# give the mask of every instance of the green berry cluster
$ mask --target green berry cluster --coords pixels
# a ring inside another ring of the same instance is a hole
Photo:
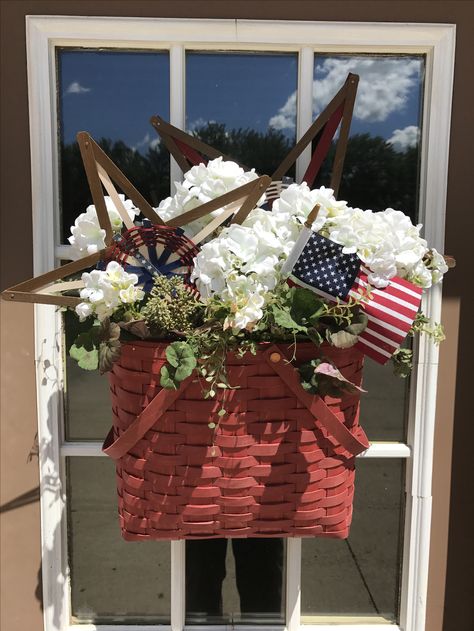
[[[141,310],[141,314],[144,318],[154,336],[161,336],[171,332],[175,332],[183,334],[188,334],[203,323],[204,306],[192,293],[179,276],[173,276],[169,278],[163,276],[156,276],[149,298],[145,305]]]

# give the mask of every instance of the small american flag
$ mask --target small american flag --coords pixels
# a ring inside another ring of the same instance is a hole
[[[362,301],[361,305],[368,317],[368,326],[359,336],[359,340],[356,346],[362,352],[381,364],[385,364],[400,346],[406,337],[414,321],[421,304],[422,289],[404,279],[397,277],[391,278],[387,287],[379,289],[370,286],[367,279],[369,271],[362,267],[348,295],[354,297],[358,296],[358,289],[367,292],[369,287],[368,297]]]
[[[291,272],[290,277],[295,283],[299,284],[330,298],[339,298],[343,301],[349,293],[357,277],[361,264],[360,260],[356,254],[344,254],[342,246],[312,231],[302,251],[296,260]]]
[[[345,303],[351,297],[360,299],[362,291],[363,297],[360,304],[368,317],[368,326],[359,336],[359,340],[356,346],[360,351],[381,364],[385,364],[405,339],[417,314],[421,301],[422,289],[403,279],[396,277],[390,279],[388,286],[382,289],[377,289],[368,283],[368,270],[362,267],[359,259],[356,254],[344,254],[342,245],[337,244],[305,227],[282,269],[283,276],[288,276],[294,283],[307,288],[330,300],[338,298]]]

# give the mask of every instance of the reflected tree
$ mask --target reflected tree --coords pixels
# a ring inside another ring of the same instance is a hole
[[[415,223],[417,213],[419,154],[418,147],[410,148],[403,152],[398,152],[381,137],[367,134],[356,134],[349,139],[338,198],[347,200],[350,206],[379,211],[389,207],[405,212]],[[329,186],[332,164],[336,145],[333,142],[314,186]]]
[[[293,146],[293,143],[283,132],[269,128],[265,133],[249,128],[242,128],[227,130],[225,124],[212,122],[198,128],[194,131],[194,135],[206,143],[250,168],[255,168],[258,173],[271,175],[276,169]]]
[[[402,210],[415,221],[417,207],[419,152],[417,147],[399,153],[381,137],[374,137],[367,134],[356,134],[349,139],[339,198],[347,200],[350,204],[364,209],[381,210],[388,207]],[[263,133],[249,128],[228,130],[224,124],[212,122],[193,131],[195,136],[245,165],[255,168],[259,174],[271,174],[283,159],[294,144],[282,131],[270,129]],[[141,153],[122,142],[103,138],[98,143],[110,157],[154,207],[169,194],[170,187],[169,164],[169,153],[163,145],[158,144]],[[69,229],[75,219],[92,202],[77,142],[61,146],[61,193],[64,240],[70,235]],[[329,185],[335,147],[333,143],[314,186]]]
[[[152,205],[157,206],[161,200],[169,195],[170,186],[169,163],[169,154],[165,147],[159,146],[148,148],[147,152],[143,154],[130,147],[123,142],[102,138],[97,142],[105,152]],[[61,189],[62,227],[63,239],[67,239],[70,234],[70,227],[78,215],[85,211],[86,207],[92,203],[92,199],[81,157],[78,143],[62,144],[61,151]]]

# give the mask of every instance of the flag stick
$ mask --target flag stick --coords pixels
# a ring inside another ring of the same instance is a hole
[[[311,229],[313,224],[316,219],[320,209],[320,204],[316,204],[309,214],[304,224],[305,227]]]
[[[287,278],[290,274],[306,244],[312,232],[312,226],[320,210],[320,204],[316,204],[309,214],[294,246],[283,265],[281,271],[282,278]]]

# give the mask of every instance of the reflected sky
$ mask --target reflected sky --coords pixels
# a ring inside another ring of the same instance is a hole
[[[297,88],[297,76],[298,58],[296,54],[256,54],[188,53],[186,57],[186,124],[188,129],[194,129],[210,121],[225,123],[228,129],[250,128],[260,132],[265,132],[272,126],[271,121],[280,106],[293,96]],[[283,129],[284,133],[293,139],[295,132],[294,126]]]
[[[58,57],[61,131],[66,144],[73,141],[78,130],[87,130],[95,137],[106,137],[124,140],[127,145],[143,152],[157,139],[148,122],[151,113],[157,113],[169,120],[169,61],[167,52],[64,50],[60,51]],[[227,129],[248,128],[264,133],[270,128],[280,130],[292,140],[295,133],[297,74],[298,59],[296,54],[222,53],[189,52],[186,56],[186,128],[192,130],[212,121],[226,124]],[[421,119],[422,88],[424,68],[424,56],[369,55],[355,56],[343,55],[315,56],[313,93],[314,97],[314,114],[318,114],[341,86],[350,71],[361,75],[350,134],[367,133],[387,139],[398,151],[415,144]]]
[[[60,105],[61,139],[66,143],[74,143],[76,134],[80,130],[88,131],[95,139],[105,137],[114,140],[123,140],[127,145],[140,151],[146,151],[157,137],[150,125],[149,120],[152,114],[159,112],[165,119],[169,119],[169,56],[167,52],[66,50],[59,51],[58,58],[59,84],[58,88]]]
[[[337,55],[325,56],[317,55],[315,59],[313,91],[313,114],[317,115],[332,98],[342,86],[349,72],[358,74],[360,78],[351,128],[351,135],[368,133],[372,136],[379,136],[390,142],[398,152],[416,145],[421,119],[422,93],[424,69],[424,57],[419,55],[402,56],[392,55]],[[285,130],[294,128],[296,112],[296,100],[292,94],[270,121],[275,128]]]

